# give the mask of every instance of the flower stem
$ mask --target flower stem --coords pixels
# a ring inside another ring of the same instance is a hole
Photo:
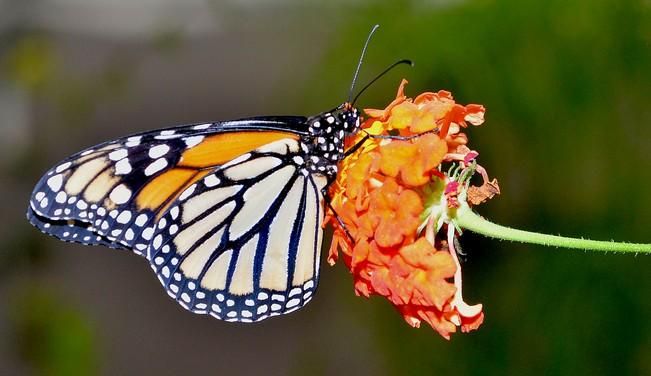
[[[462,205],[457,211],[455,219],[457,224],[462,228],[490,237],[506,240],[519,242],[585,250],[598,251],[641,253],[651,254],[651,244],[628,243],[609,241],[599,241],[551,235],[532,232],[515,229],[493,223],[475,213],[466,205]]]

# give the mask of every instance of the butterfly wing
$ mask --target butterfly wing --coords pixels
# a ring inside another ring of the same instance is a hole
[[[140,255],[146,250],[160,216],[183,190],[209,173],[212,169],[264,144],[282,139],[297,140],[305,129],[305,117],[264,117],[225,122],[189,125],[138,134],[92,147],[67,158],[46,173],[36,185],[31,198],[27,215],[30,222],[42,231],[63,240],[79,242],[86,244],[100,244],[115,248],[131,249]]]
[[[147,251],[152,266],[169,295],[189,310],[231,321],[252,322],[299,309],[310,300],[317,283],[322,234],[323,212],[322,188],[326,185],[327,179],[318,175],[311,175],[303,171],[298,141],[285,139],[261,147],[233,161],[215,169],[185,189],[160,218]]]

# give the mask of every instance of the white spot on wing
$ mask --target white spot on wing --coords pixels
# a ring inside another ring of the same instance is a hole
[[[131,212],[127,210],[125,210],[120,213],[116,219],[117,222],[123,224],[128,224],[132,216]]]
[[[182,201],[186,199],[191,195],[192,195],[194,191],[196,188],[196,184],[193,184],[187,188],[179,197],[179,200]]]
[[[188,148],[195,146],[203,141],[204,137],[205,136],[191,136],[193,137],[188,137],[184,139],[185,143]]]
[[[130,164],[128,159],[126,158],[119,160],[115,165],[115,174],[118,175],[124,175],[130,173],[132,170],[131,164]]]
[[[136,146],[139,145],[141,140],[142,136],[133,136],[128,138],[126,144],[125,142],[125,146],[130,147]]]
[[[160,144],[150,148],[148,154],[150,158],[155,159],[160,157],[166,154],[170,149],[170,147],[166,144]]]
[[[155,161],[148,165],[144,172],[146,176],[151,176],[165,168],[168,164],[167,160],[164,158],[160,158],[155,160]]]
[[[57,173],[59,173],[67,169],[71,164],[71,162],[67,162],[58,166],[55,171]]]
[[[47,180],[47,184],[52,190],[52,191],[56,192],[60,190],[63,182],[63,177],[60,173],[51,177]]]
[[[136,218],[135,223],[137,226],[142,227],[146,222],[148,218],[146,214],[141,214]]]
[[[160,234],[156,236],[153,241],[152,244],[154,248],[155,249],[159,249],[162,244],[163,239],[161,235]]]
[[[219,184],[220,182],[220,180],[216,175],[212,174],[204,178],[204,184],[208,187],[213,187]]]
[[[178,206],[174,206],[171,210],[170,208],[170,212],[169,212],[172,219],[175,220],[178,216],[179,212],[179,208]]]
[[[127,202],[131,198],[131,194],[132,194],[131,190],[124,185],[125,184],[121,184],[117,186],[116,186],[111,192],[109,196],[110,199],[117,204],[123,204]]]
[[[153,236],[154,229],[153,227],[149,227],[145,229],[144,229],[141,235],[143,239],[147,240],[151,240],[151,239]]]
[[[56,195],[55,200],[56,202],[64,204],[67,198],[67,197],[66,193],[63,191],[61,191]]]
[[[108,154],[109,159],[113,161],[117,161],[127,157],[128,153],[129,152],[125,149],[117,149],[119,150],[112,151],[112,152]]]
[[[291,308],[296,306],[300,303],[300,299],[296,299],[296,298],[288,301],[286,305],[287,308]]]

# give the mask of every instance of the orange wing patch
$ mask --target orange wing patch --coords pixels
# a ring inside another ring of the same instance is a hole
[[[197,168],[211,167],[223,164],[239,156],[266,144],[283,139],[288,139],[298,140],[299,136],[290,133],[265,131],[251,131],[247,132],[230,132],[207,137],[200,143],[184,152],[178,166]]]
[[[223,164],[239,156],[266,144],[283,139],[291,139],[298,140],[298,135],[282,132],[258,131],[250,131],[248,132],[230,132],[207,137],[200,143],[184,152],[177,166],[164,172],[146,184],[136,197],[136,204],[139,210],[150,209],[161,215],[178,195],[185,189],[211,172],[210,168]]]
[[[141,190],[136,199],[136,203],[139,210],[149,209],[163,213],[167,207],[173,200],[177,196],[186,188],[208,174],[211,170],[194,170],[186,168],[173,168],[158,176],[151,181]]]

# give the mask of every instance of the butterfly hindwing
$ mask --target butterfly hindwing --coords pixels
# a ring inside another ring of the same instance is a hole
[[[309,301],[317,284],[323,220],[323,202],[321,190],[326,185],[326,178],[305,173],[298,141],[288,138],[261,147],[213,170],[183,191],[160,218],[147,251],[152,266],[169,295],[192,312],[209,314],[225,320],[250,322],[293,311],[301,307]]]
[[[270,117],[227,122],[190,125],[143,133],[95,146],[65,159],[41,178],[34,189],[27,214],[31,223],[46,233],[67,241],[104,245],[115,248],[131,249],[140,254],[146,250],[160,216],[183,190],[206,175],[210,170],[266,143],[283,138],[297,139],[304,117]]]

